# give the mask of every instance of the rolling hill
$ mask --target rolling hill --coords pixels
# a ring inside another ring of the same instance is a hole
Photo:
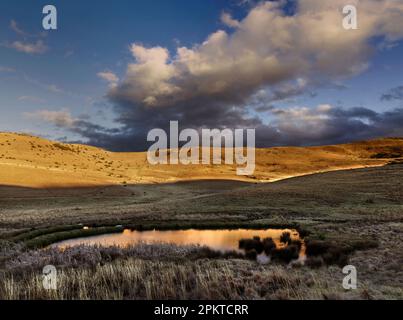
[[[149,165],[146,152],[121,153],[111,152],[91,146],[74,144],[65,144],[23,134],[13,133],[0,133],[0,185],[36,188],[54,188],[133,184],[147,184],[194,180],[218,179],[223,180],[235,180],[251,182],[269,182],[291,177],[320,172],[385,165],[394,159],[403,157],[403,139],[397,138],[389,138],[358,142],[349,144],[313,147],[281,147],[261,149],[256,149],[256,169],[254,175],[245,177],[236,175],[237,165]]]

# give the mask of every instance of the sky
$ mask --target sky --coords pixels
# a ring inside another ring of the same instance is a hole
[[[256,128],[257,147],[285,145],[322,145],[389,136],[403,136],[403,2],[396,0],[300,0],[264,1],[238,0],[159,0],[77,1],[51,1],[57,9],[58,30],[44,30],[42,26],[42,9],[49,1],[3,0],[0,5],[0,131],[22,132],[62,141],[87,143],[115,151],[138,151],[148,149],[147,132],[154,128],[168,129],[169,121],[179,121],[180,128],[231,128]],[[356,4],[358,16],[358,30],[343,29],[343,7],[347,4]]]

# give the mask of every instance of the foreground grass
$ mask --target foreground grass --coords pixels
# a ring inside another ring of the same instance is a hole
[[[280,266],[262,267],[253,262],[241,260],[214,260],[206,259],[182,262],[142,260],[133,258],[120,260],[93,268],[68,269],[62,270],[58,273],[58,289],[49,291],[43,289],[41,276],[37,273],[25,273],[21,278],[9,276],[5,276],[0,286],[0,298],[5,299],[93,299],[101,300],[122,299],[294,299],[325,299],[368,298],[368,293],[364,287],[353,295],[342,291],[340,284],[335,279],[325,275],[320,277],[305,270],[296,270],[290,271]]]
[[[157,244],[151,245],[140,244],[126,248],[77,246],[61,251],[55,248],[27,251],[13,251],[0,274],[0,299],[12,300],[19,299],[51,299],[62,300],[89,299],[93,300],[136,299],[217,299],[221,300],[234,299],[373,299],[381,298],[403,299],[403,289],[388,287],[378,290],[366,281],[360,281],[358,291],[345,291],[342,287],[343,274],[340,267],[333,265],[320,267],[314,270],[309,267],[298,264],[288,264],[272,263],[264,265],[248,260],[236,253],[221,254],[205,247],[193,246],[179,246],[168,244]],[[55,265],[58,271],[57,280],[57,290],[44,290],[43,285],[42,268],[49,264]]]

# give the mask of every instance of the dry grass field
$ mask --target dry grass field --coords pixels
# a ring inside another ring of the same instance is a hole
[[[236,180],[235,167],[217,166],[195,168],[163,166],[153,167],[146,164],[145,154],[114,154],[93,147],[61,145],[38,138],[2,133],[0,142],[0,298],[9,299],[191,299],[351,299],[403,299],[403,188],[402,139],[384,139],[338,146],[303,148],[276,148],[257,151],[257,170],[254,176]],[[265,265],[240,257],[219,255],[202,248],[161,245],[129,248],[78,248],[61,252],[51,249],[37,250],[47,245],[63,239],[110,232],[120,232],[122,228],[145,229],[213,228],[263,228],[276,227],[296,227],[304,231],[306,240],[348,252],[348,261],[358,269],[358,290],[346,291],[342,288],[342,270],[338,263],[324,263],[321,255],[309,264],[292,266],[278,262]],[[48,263],[56,265],[60,273],[59,284],[61,289],[54,292],[45,291],[41,285],[41,269]]]
[[[293,147],[256,149],[256,169],[253,176],[241,177],[236,175],[236,165],[163,165],[153,166],[148,163],[146,153],[115,153],[84,145],[76,145],[64,144],[26,135],[7,133],[0,133],[0,181],[2,185],[38,188],[60,188],[86,186],[163,183],[194,180],[240,180],[250,182],[267,182],[302,175],[326,171],[383,165],[387,163],[389,158],[399,157],[403,149],[403,139],[384,139],[354,143],[344,145],[301,148]]]

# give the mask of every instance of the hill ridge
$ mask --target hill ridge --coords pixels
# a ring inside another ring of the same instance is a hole
[[[4,185],[39,188],[109,185],[119,185],[149,183],[161,183],[192,180],[206,180],[210,179],[235,180],[251,182],[269,182],[302,175],[321,172],[385,165],[393,159],[403,158],[403,138],[384,138],[334,145],[302,147],[288,147],[256,148],[256,169],[253,176],[242,177],[236,175],[237,165],[162,165],[152,166],[147,162],[146,152],[113,152],[97,147],[80,144],[69,144],[20,133],[0,132],[0,184]]]

